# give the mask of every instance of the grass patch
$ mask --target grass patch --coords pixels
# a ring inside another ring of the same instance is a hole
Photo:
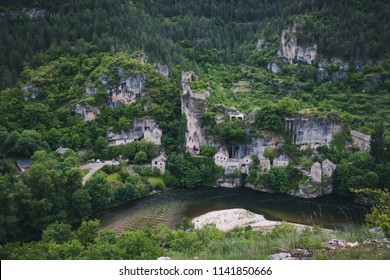
[[[158,182],[164,183],[163,179],[160,177],[147,177],[148,182],[153,186],[154,186],[158,183],[160,183]]]
[[[117,181],[121,181],[117,179],[119,178],[118,177],[119,173],[117,172],[110,174],[107,176],[107,180],[111,183]]]

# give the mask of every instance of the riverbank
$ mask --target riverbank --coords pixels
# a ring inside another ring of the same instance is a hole
[[[235,209],[230,209],[215,211],[210,212],[200,216],[193,218],[192,221],[196,228],[201,228],[208,224],[214,224],[216,228],[222,231],[227,231],[231,230],[235,228],[244,228],[248,226],[252,227],[253,230],[257,231],[266,232],[270,232],[277,225],[281,224],[283,222],[267,220],[263,215],[257,214],[241,208],[237,208]],[[287,223],[292,225],[299,231],[300,231],[306,228],[313,228],[310,226],[293,223]],[[327,229],[321,229],[330,235],[336,231]]]
[[[272,229],[276,225],[281,222],[266,220],[263,215],[253,213],[244,209],[238,208],[236,209],[230,209],[217,211],[213,211],[200,216],[193,219],[192,220],[196,228],[201,228],[208,224],[215,224],[216,228],[223,231],[227,231],[231,230],[236,227],[242,227],[251,226],[255,230],[260,230],[262,231]]]

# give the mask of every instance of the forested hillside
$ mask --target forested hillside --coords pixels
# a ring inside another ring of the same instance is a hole
[[[0,242],[24,240],[38,234],[52,223],[76,223],[90,218],[93,214],[163,190],[167,187],[213,187],[224,171],[213,158],[219,149],[226,149],[228,155],[247,157],[254,162],[244,175],[240,171],[227,175],[229,180],[241,179],[253,185],[263,185],[276,192],[294,193],[314,164],[328,160],[337,167],[333,177],[323,182],[333,184],[335,193],[356,198],[351,189],[389,189],[390,159],[390,1],[252,0],[187,0],[90,0],[54,1],[4,0],[0,5]],[[299,146],[285,122],[295,118],[315,122],[315,127],[331,123],[335,128],[330,138]],[[271,160],[285,154],[290,158],[289,164],[266,174],[260,168],[259,155]],[[118,166],[105,166],[84,184],[85,171],[78,167],[98,160],[117,162]],[[350,134],[351,129],[370,137],[371,150],[359,151]],[[32,159],[29,172],[21,173],[17,165],[19,159]],[[271,138],[270,149],[260,151],[257,144]],[[165,173],[149,166],[163,159]],[[191,141],[201,143],[199,147],[191,146],[192,157],[188,152]],[[189,126],[193,131],[194,137],[188,137]],[[76,242],[73,235],[65,241]],[[65,146],[68,152],[57,152]]]

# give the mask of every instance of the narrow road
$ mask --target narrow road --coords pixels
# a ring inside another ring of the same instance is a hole
[[[90,163],[80,166],[81,169],[88,169],[89,171],[83,178],[83,185],[90,179],[92,175],[106,165],[119,165],[119,162],[108,161],[97,163]]]

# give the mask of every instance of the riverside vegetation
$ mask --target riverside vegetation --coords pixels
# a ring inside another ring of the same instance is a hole
[[[369,225],[380,227],[385,236],[389,238],[390,126],[390,40],[388,16],[390,9],[389,1],[323,1],[315,0],[293,1],[133,1],[122,0],[42,1],[2,1],[0,8],[0,160],[0,244],[0,258],[25,259],[111,259],[129,258],[152,259],[165,254],[174,258],[264,258],[278,251],[290,251],[297,248],[311,250],[312,258],[389,258],[387,246],[362,242],[374,235],[365,227],[338,233],[350,241],[361,241],[363,245],[345,250],[328,251],[323,243],[330,237],[312,230],[298,233],[287,225],[266,234],[243,228],[224,233],[210,226],[205,229],[194,229],[188,224],[176,231],[164,228],[125,233],[119,236],[109,232],[98,232],[98,222],[89,220],[93,213],[126,203],[169,187],[214,187],[223,170],[211,159],[218,149],[210,145],[201,146],[200,157],[191,157],[185,150],[186,120],[181,111],[182,71],[191,71],[195,75],[190,87],[196,92],[209,92],[208,109],[200,115],[201,126],[207,138],[230,149],[248,143],[255,137],[279,135],[285,139],[284,144],[263,154],[271,159],[281,154],[288,155],[291,160],[289,166],[277,168],[266,174],[259,172],[258,158],[254,157],[247,181],[255,185],[264,185],[274,192],[288,192],[296,189],[303,179],[297,165],[307,170],[314,163],[328,159],[337,165],[332,182],[334,192],[371,205],[372,213],[366,218]],[[342,124],[344,130],[334,135],[330,144],[315,148],[299,149],[285,128],[283,118],[297,115],[329,120]],[[143,140],[116,146],[108,145],[107,132],[119,133],[131,128],[138,119],[152,118],[163,132],[160,145]],[[277,54],[280,47],[282,30],[291,30],[286,33],[307,50],[315,45],[319,55],[312,61],[295,60],[290,63],[287,58]],[[81,164],[96,158],[104,160],[121,159],[119,167],[105,166],[83,186]],[[135,100],[123,106],[115,106],[111,95],[122,90],[133,78],[139,82],[129,86],[140,90]],[[363,152],[353,145],[349,132],[352,128],[371,135],[371,150]],[[149,163],[162,150],[168,155],[167,170],[163,176],[157,169],[136,167]],[[231,120],[220,109],[232,107],[247,115],[244,121]],[[32,165],[29,172],[20,174],[15,160],[31,157]],[[24,241],[42,233],[42,240],[25,243],[9,243]],[[60,146],[70,148],[62,157],[54,152]],[[78,230],[72,232],[69,225],[83,221]],[[159,70],[165,64],[167,71]]]

